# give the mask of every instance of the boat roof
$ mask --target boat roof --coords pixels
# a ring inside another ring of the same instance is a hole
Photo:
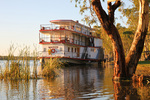
[[[93,29],[89,27],[79,23],[78,21],[70,20],[52,20],[49,22],[59,25],[73,25],[77,24],[78,25],[83,26],[91,30],[93,30]]]

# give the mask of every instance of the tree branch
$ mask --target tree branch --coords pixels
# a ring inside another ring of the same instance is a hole
[[[115,11],[121,4],[120,0],[117,0],[113,5],[112,7]]]
[[[139,7],[140,5],[139,10],[139,17],[138,26],[135,34],[134,39],[131,46],[130,50],[126,58],[126,68],[130,69],[129,74],[131,77],[133,74],[133,72],[134,74],[139,60],[141,56],[141,54],[143,50],[144,45],[144,41],[146,37],[148,28],[149,21],[149,17],[148,13],[149,11],[149,7],[148,0],[139,0],[139,4],[140,2]]]
[[[108,6],[108,7],[109,21],[110,23],[114,23],[114,13],[115,11],[121,4],[120,0],[118,0],[113,4],[113,6],[111,2],[107,2]]]
[[[109,30],[108,26],[108,22],[109,20],[108,16],[102,7],[101,4],[100,0],[92,0],[91,3],[93,7],[93,9],[95,12],[97,16],[103,27],[104,28],[106,29],[104,30]]]

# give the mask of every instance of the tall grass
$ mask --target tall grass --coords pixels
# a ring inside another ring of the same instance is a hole
[[[13,43],[8,50],[8,54],[9,52],[8,56],[4,71],[3,73],[4,79],[14,79],[12,80],[17,79],[24,79],[28,80],[30,77],[30,71],[29,62],[30,60],[28,56],[30,56],[30,52],[29,47],[25,46],[24,48],[19,51],[19,55],[17,59],[16,57],[15,59],[14,54],[16,50],[16,48]]]
[[[2,68],[0,65],[0,79],[3,79],[4,78]]]
[[[34,58],[34,62],[33,65],[34,63],[33,67],[33,71],[32,78],[37,78],[37,68],[38,64],[37,60],[38,56],[38,49],[36,45],[34,45],[34,49],[32,54]]]
[[[62,66],[63,68],[64,64],[64,63],[61,62],[60,59],[56,58],[50,58],[49,60],[45,62],[44,67],[42,71],[42,76],[49,78],[53,78],[59,75],[61,72],[60,70]]]
[[[30,52],[30,47],[28,46],[26,46],[20,49],[19,52],[18,58],[16,58],[15,59],[14,54],[17,48],[16,48],[13,43],[11,46],[10,44],[10,47],[8,51],[9,52],[7,61],[5,65],[5,69],[3,71],[1,67],[0,68],[0,79],[13,79],[11,80],[21,79],[28,80],[32,78],[38,78],[37,70],[38,62],[38,49],[36,45],[34,45],[34,49],[33,52]],[[55,59],[50,58],[44,65],[44,69],[42,71],[42,76],[45,77],[53,78],[59,75],[60,71],[60,69],[63,65],[63,63],[57,58],[53,58]],[[33,64],[33,72],[31,72],[30,65],[31,57],[32,55]]]

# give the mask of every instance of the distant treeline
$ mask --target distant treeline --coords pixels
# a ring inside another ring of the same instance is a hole
[[[15,60],[24,58],[28,58],[30,60],[34,60],[35,58],[38,59],[40,58],[36,57],[23,57],[17,56],[13,56],[12,58],[11,56],[11,60]],[[10,59],[8,56],[0,56],[0,60],[6,60]]]

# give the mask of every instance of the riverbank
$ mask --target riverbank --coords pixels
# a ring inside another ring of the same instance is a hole
[[[139,62],[139,63],[136,70],[135,74],[140,75],[144,74],[142,75],[144,76],[149,76],[150,78],[150,61],[144,61],[146,62],[142,61],[144,62]]]

